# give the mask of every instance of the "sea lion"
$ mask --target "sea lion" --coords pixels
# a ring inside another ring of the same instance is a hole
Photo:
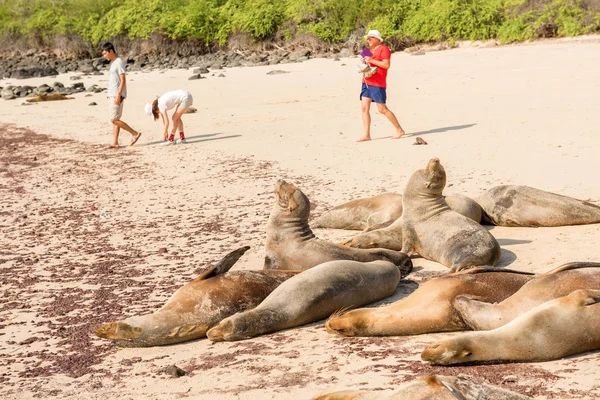
[[[427,259],[441,263],[455,271],[472,266],[494,266],[499,261],[501,254],[500,246],[494,237],[478,223],[450,209],[442,194],[446,181],[446,174],[438,158],[432,158],[426,168],[413,173],[406,186],[403,196],[403,213],[399,220],[402,230],[402,252],[410,255],[416,253]]]
[[[341,229],[354,230],[370,230],[375,227],[382,228],[389,225],[402,215],[402,195],[395,193],[386,193],[379,195],[355,200],[339,205],[328,211],[309,224],[312,229],[319,228]]]
[[[303,272],[285,282],[276,289],[256,308],[236,314],[221,321],[218,325],[207,332],[208,338],[212,341],[232,341],[245,339],[271,332],[298,326],[323,319],[341,309],[369,304],[387,297],[393,294],[401,278],[400,268],[388,261],[379,260],[365,263],[347,260],[338,260],[324,263]]]
[[[600,207],[588,202],[526,186],[508,185],[492,187],[477,200],[485,212],[484,222],[499,226],[520,227],[549,227],[600,223]]]
[[[305,270],[328,261],[339,260],[351,260],[365,262],[380,260],[390,261],[401,268],[403,276],[407,275],[412,269],[412,263],[409,257],[404,253],[383,249],[376,249],[366,250],[350,248],[318,239],[309,228],[308,221],[310,210],[310,203],[308,198],[295,186],[280,179],[275,185],[275,194],[276,200],[267,224],[266,255],[264,269],[282,269]]]
[[[343,391],[331,393],[317,397],[313,400],[458,400],[476,399],[481,400],[491,399],[496,400],[524,400],[532,398],[494,386],[480,383],[476,383],[463,377],[446,376],[438,375],[431,375],[418,378],[404,385],[393,393],[385,394],[380,391],[366,392],[368,391]]]
[[[224,318],[243,310],[255,307],[280,284],[300,271],[241,271],[227,272],[249,247],[246,246],[227,255],[219,263],[176,291],[163,307],[154,313],[104,324],[96,330],[96,335],[112,341],[116,344],[125,347],[143,347],[173,344],[205,337],[207,330],[217,324]]]
[[[32,98],[26,99],[26,102],[32,103],[37,102],[55,101],[64,100],[75,99],[72,97],[67,97],[66,95],[57,93],[53,93],[51,94],[43,94],[36,96]]]
[[[507,324],[493,330],[462,333],[452,338],[427,346],[421,354],[421,359],[437,364],[446,365],[481,362],[529,362],[546,361],[594,350],[600,349],[600,290],[576,290],[567,296],[548,301],[535,307]]]
[[[436,332],[463,330],[468,329],[453,306],[453,301],[457,295],[466,294],[490,301],[500,301],[512,295],[527,282],[533,278],[533,274],[503,269],[475,267],[428,280],[407,297],[384,307],[358,309],[339,315],[333,315],[325,324],[326,330],[330,333],[346,336],[392,336],[413,335]]]
[[[402,249],[402,224],[399,218],[390,225],[382,229],[372,230],[362,233],[340,244],[351,247],[365,249],[372,248],[384,248],[398,251]],[[444,197],[447,204],[450,209],[478,223],[481,222],[483,212],[480,206],[473,200],[465,196],[458,194],[452,194]]]
[[[457,296],[453,305],[469,328],[475,330],[490,330],[502,326],[536,306],[552,299],[565,296],[578,289],[600,289],[600,263],[592,262],[576,262],[563,265],[537,277],[528,282],[515,293],[498,304],[492,304],[485,300],[472,298],[468,295]]]

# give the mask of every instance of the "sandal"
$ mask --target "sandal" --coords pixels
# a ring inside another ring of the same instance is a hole
[[[130,146],[133,146],[138,140],[141,136],[142,133],[140,132],[139,131],[138,135],[133,137],[130,143]]]

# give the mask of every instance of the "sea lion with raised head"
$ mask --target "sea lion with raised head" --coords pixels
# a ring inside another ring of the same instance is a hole
[[[565,296],[578,289],[600,289],[600,263],[592,262],[576,262],[565,264],[546,273],[538,276],[525,284],[515,293],[499,303],[494,304],[486,300],[471,298],[470,294],[456,297],[454,306],[468,327],[474,330],[491,330],[506,324],[536,306],[552,299]]]
[[[446,174],[438,158],[432,158],[426,168],[413,173],[406,186],[403,196],[403,213],[399,220],[402,230],[402,252],[410,255],[416,253],[427,259],[438,262],[456,271],[464,268],[476,266],[495,266],[499,261],[501,254],[500,246],[494,237],[478,223],[450,209],[442,194],[446,181]]]
[[[216,325],[224,318],[243,310],[255,307],[283,282],[300,271],[228,271],[249,247],[244,247],[229,254],[215,266],[210,268],[199,276],[176,291],[163,307],[154,313],[141,316],[130,317],[122,321],[117,321],[104,324],[96,330],[96,335],[112,341],[116,344],[125,347],[142,347],[174,344],[204,337],[208,329]]]
[[[350,390],[331,393],[317,397],[313,400],[458,400],[526,400],[532,398],[494,386],[480,383],[476,383],[463,377],[435,375],[431,375],[418,378],[400,387],[397,391],[385,394],[380,391],[375,392],[361,391],[352,391]]]
[[[513,320],[507,324],[493,330],[462,333],[452,338],[427,346],[421,354],[421,359],[437,364],[446,365],[483,362],[530,362],[547,361],[585,352],[600,349],[600,290],[576,290],[567,296],[548,301],[537,306]]]
[[[402,212],[402,195],[395,193],[386,193],[374,196],[355,200],[337,206],[321,215],[321,216],[309,224],[312,229],[319,228],[341,229],[354,230],[371,230],[376,227],[381,228],[388,226],[401,216]]]
[[[310,201],[301,190],[280,179],[275,185],[275,194],[276,200],[267,224],[266,255],[264,269],[282,269],[305,270],[328,261],[339,260],[351,260],[365,262],[380,260],[390,261],[400,268],[404,277],[412,270],[412,263],[409,257],[404,253],[383,249],[373,249],[367,250],[350,248],[337,244],[318,239],[313,233],[308,224],[310,209]]]
[[[329,317],[332,313],[341,309],[369,304],[387,297],[393,294],[401,278],[400,268],[388,261],[361,262],[346,260],[338,260],[324,263],[303,272],[285,282],[276,289],[256,308],[236,314],[223,320],[216,326],[207,332],[208,338],[213,341],[232,341],[246,339],[268,333],[302,325]]]
[[[549,227],[600,223],[600,206],[588,202],[526,186],[510,185],[502,185],[491,188],[481,196],[477,200],[485,212],[484,222],[499,226],[520,227]]]
[[[340,244],[351,247],[364,249],[373,248],[384,248],[398,251],[402,249],[402,225],[399,218],[390,225],[382,229],[368,230]],[[444,197],[447,204],[450,209],[480,224],[483,211],[479,205],[473,200],[465,196],[458,194],[452,194]]]
[[[534,274],[502,269],[476,267],[428,280],[407,297],[384,307],[356,309],[340,315],[334,315],[325,323],[326,330],[330,333],[346,336],[399,336],[468,329],[453,306],[453,302],[457,295],[466,294],[488,301],[500,301],[510,296],[532,278]]]

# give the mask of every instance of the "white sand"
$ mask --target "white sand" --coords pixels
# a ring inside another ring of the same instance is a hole
[[[600,42],[596,41],[566,41],[494,48],[463,48],[417,56],[395,52],[388,78],[388,104],[410,136],[392,141],[393,126],[373,108],[372,142],[354,143],[362,134],[356,59],[318,59],[298,64],[222,70],[201,80],[187,81],[192,69],[128,74],[128,93],[123,120],[144,133],[135,148],[120,150],[127,162],[120,165],[118,159],[88,158],[101,185],[97,192],[81,193],[67,201],[72,205],[96,203],[100,212],[110,212],[108,242],[118,247],[117,254],[144,253],[141,268],[152,267],[154,272],[142,278],[160,286],[161,278],[175,287],[192,278],[196,269],[214,261],[239,244],[253,246],[235,268],[258,269],[262,267],[265,225],[271,207],[273,183],[281,177],[297,184],[316,205],[315,214],[351,199],[391,191],[402,192],[409,176],[433,157],[439,157],[449,177],[445,193],[459,193],[474,197],[499,184],[523,184],[600,204],[599,157]],[[424,345],[449,335],[437,334],[406,338],[343,339],[326,334],[322,322],[242,342],[213,344],[207,340],[160,348],[114,349],[95,367],[115,372],[120,378],[85,375],[76,379],[62,375],[28,380],[15,374],[25,367],[17,362],[8,373],[12,385],[1,388],[4,398],[29,398],[55,389],[60,397],[89,398],[179,398],[300,399],[347,388],[391,389],[409,377],[429,373],[464,374],[480,381],[501,373],[509,376],[503,387],[530,394],[527,387],[545,389],[540,398],[600,398],[600,354],[593,353],[545,363],[444,369],[421,362],[419,355]],[[23,100],[0,101],[0,123],[13,123],[39,133],[80,141],[67,146],[74,152],[112,141],[104,93],[88,97],[76,93],[75,100],[22,106]],[[599,261],[600,225],[551,228],[491,228],[503,249],[502,266],[540,273],[570,261]],[[144,104],[163,92],[180,88],[191,91],[198,113],[184,116],[188,146],[159,147],[163,129],[142,113]],[[12,231],[1,231],[14,254],[41,253],[65,245],[64,258],[85,263],[91,259],[68,246],[68,228],[45,245],[21,240],[17,223]],[[58,187],[38,188],[28,181],[22,201],[2,209],[19,213],[35,196],[52,205],[73,186],[84,185],[89,178],[52,175]],[[0,311],[6,330],[1,340],[19,342],[31,336],[23,327],[33,328],[32,314]],[[226,226],[235,225],[236,231],[181,239],[217,215],[223,215]],[[69,74],[52,79],[0,80],[0,85],[36,85],[58,81],[70,86]],[[174,380],[155,372],[173,363],[193,374]],[[319,230],[319,237],[336,240],[350,237],[356,232]],[[418,258],[413,263],[424,272],[445,270],[441,265]],[[160,293],[148,296],[154,310],[173,292],[165,286]],[[4,360],[24,349],[4,343],[0,348]],[[85,85],[106,85],[107,75],[82,78]],[[154,253],[162,246],[179,251],[179,257],[164,258]],[[121,316],[133,315],[145,302],[126,304]],[[55,168],[51,163],[34,178],[40,181]],[[392,300],[400,298],[413,286],[406,282]],[[428,141],[428,146],[412,146],[417,135]],[[129,232],[119,228],[119,222],[136,225]],[[61,259],[52,258],[44,267],[62,265]],[[61,154],[45,149],[50,161]],[[140,227],[155,221],[160,230]],[[276,69],[290,72],[282,75],[266,75]],[[122,132],[121,144],[129,143],[129,134]],[[139,356],[142,361],[126,364],[121,363]],[[13,216],[0,215],[9,224]],[[105,343],[93,338],[94,346]],[[10,325],[21,319],[25,325]]]

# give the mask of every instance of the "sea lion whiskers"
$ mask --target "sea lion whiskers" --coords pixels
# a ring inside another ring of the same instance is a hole
[[[343,307],[331,314],[331,316],[326,320],[325,325],[326,331],[331,334],[334,334],[342,336],[346,336],[347,335],[342,335],[342,332],[343,328],[335,328],[335,329],[330,326],[330,320],[339,318],[348,312],[353,307]]]

